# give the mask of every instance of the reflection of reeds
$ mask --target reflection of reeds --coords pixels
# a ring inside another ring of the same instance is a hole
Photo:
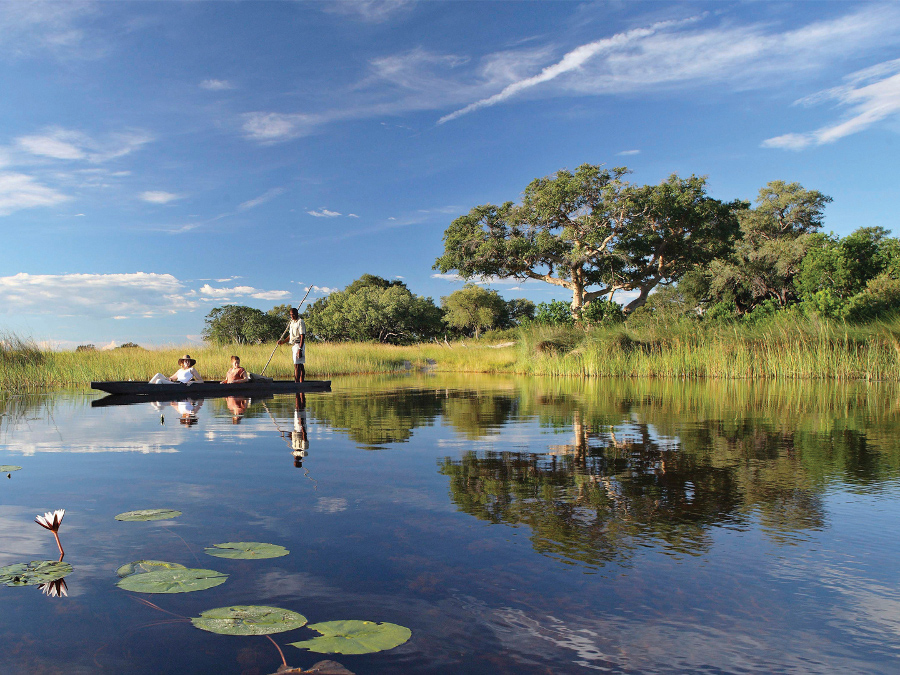
[[[691,320],[664,325],[624,326],[591,330],[534,326],[518,330],[516,345],[494,349],[488,341],[462,341],[447,345],[436,343],[402,346],[367,343],[309,343],[307,373],[311,379],[347,374],[402,372],[434,366],[434,370],[450,372],[500,372],[581,377],[611,377],[825,379],[897,380],[900,376],[900,319],[859,326],[792,316],[780,316],[754,327],[739,324],[711,326]],[[148,380],[155,372],[173,373],[185,346],[157,349],[132,348],[74,352],[41,351],[29,342],[7,337],[0,341],[0,387],[9,390],[26,390],[57,386],[83,386],[93,380]],[[259,373],[272,351],[271,344],[190,347],[201,373],[208,379],[220,379],[230,366],[230,355],[238,353],[247,369]],[[293,373],[287,348],[283,346],[275,355],[265,374],[280,378],[291,378]]]

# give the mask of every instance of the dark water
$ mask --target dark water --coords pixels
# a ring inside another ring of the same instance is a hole
[[[424,376],[335,380],[333,393],[306,396],[295,431],[295,396],[277,397],[231,411],[223,400],[207,400],[195,413],[169,405],[90,408],[91,394],[0,396],[0,462],[24,468],[0,479],[0,565],[59,557],[53,535],[32,522],[36,514],[65,507],[60,537],[73,572],[65,579],[68,597],[47,597],[36,587],[0,587],[0,673],[273,673],[282,661],[267,638],[214,635],[177,619],[231,604],[273,605],[301,612],[311,623],[341,619],[387,621],[411,628],[413,639],[392,651],[334,658],[356,673],[900,673],[900,391],[884,385],[767,384],[560,380]],[[139,595],[116,588],[118,566],[139,559],[164,560],[228,573],[228,582],[211,590],[175,595]],[[219,559],[204,554],[204,547],[227,541],[263,541],[290,548],[288,557],[254,561]],[[308,666],[325,657],[285,645],[315,636],[305,628],[274,636],[291,666]],[[120,511],[160,507],[183,511],[177,520],[128,523],[113,520]]]

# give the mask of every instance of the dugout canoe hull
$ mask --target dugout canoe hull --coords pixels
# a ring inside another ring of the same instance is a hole
[[[183,398],[208,398],[226,396],[249,396],[264,394],[331,392],[331,381],[308,380],[300,383],[288,380],[253,380],[249,382],[236,384],[222,384],[218,382],[209,382],[185,384],[151,384],[146,382],[124,381],[111,381],[91,382],[91,388],[118,395],[133,395],[146,396],[148,400],[175,400]]]

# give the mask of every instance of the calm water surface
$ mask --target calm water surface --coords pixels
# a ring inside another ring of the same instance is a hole
[[[900,390],[882,385],[767,384],[599,381],[415,375],[335,380],[333,393],[257,400],[244,407],[221,399],[190,405],[90,407],[94,394],[0,395],[0,462],[24,468],[0,479],[0,565],[59,557],[53,535],[32,522],[36,513],[66,508],[60,537],[74,571],[65,578],[68,597],[49,597],[36,587],[0,587],[0,673],[274,673],[282,659],[267,638],[211,635],[180,619],[221,606],[260,604],[295,610],[314,622],[349,619],[393,622],[412,629],[413,639],[392,651],[334,658],[356,673],[891,673],[900,672]],[[210,590],[174,595],[139,595],[116,588],[118,566],[144,558],[225,571],[228,581]],[[288,547],[288,557],[251,561],[212,558],[203,548],[227,541],[263,541]],[[275,636],[291,666],[308,667],[324,657],[286,645],[316,635],[305,627]],[[144,507],[182,510],[177,520],[119,523],[115,514]]]

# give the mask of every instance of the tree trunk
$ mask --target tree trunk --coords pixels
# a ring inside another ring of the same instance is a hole
[[[584,285],[580,268],[573,268],[572,272],[573,294],[573,299],[571,305],[571,312],[573,317],[576,321],[580,320],[582,311],[584,306]]]

